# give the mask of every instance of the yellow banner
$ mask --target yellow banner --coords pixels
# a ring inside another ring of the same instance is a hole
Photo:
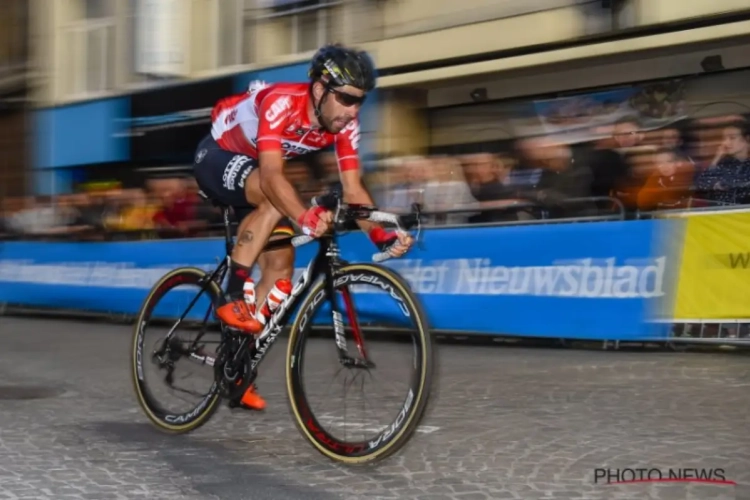
[[[677,289],[674,316],[677,320],[698,319],[735,319],[750,318],[750,211],[740,213],[715,213],[703,215],[697,213],[687,216],[679,278]]]

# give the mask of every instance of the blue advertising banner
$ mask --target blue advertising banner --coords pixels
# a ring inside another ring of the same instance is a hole
[[[668,220],[426,230],[423,249],[414,249],[406,258],[388,261],[386,265],[399,272],[419,294],[434,329],[523,336],[623,340],[666,339],[666,326],[650,320],[656,308],[670,297],[672,277],[678,264],[659,238],[667,232]],[[5,242],[0,248],[0,302],[121,313],[136,313],[151,286],[164,274],[177,266],[192,266],[210,270],[223,255],[223,241],[216,239],[98,243],[39,243]],[[351,234],[341,238],[342,256],[351,262],[368,261],[375,250],[363,234]],[[373,294],[357,302],[358,312],[370,319],[387,317],[393,319],[387,297]],[[295,275],[300,273],[318,248],[314,243],[298,250]],[[192,298],[164,305],[165,311]]]
[[[32,125],[34,138],[33,157],[33,167],[39,169],[68,167],[109,162],[124,161],[129,159],[129,140],[123,120],[129,116],[130,97],[119,97],[38,110],[33,113]]]

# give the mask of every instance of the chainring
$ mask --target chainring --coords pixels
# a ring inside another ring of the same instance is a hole
[[[216,380],[219,380],[219,387],[222,397],[232,400],[238,399],[243,395],[255,378],[255,374],[249,374],[249,369],[251,356],[251,352],[249,348],[245,347],[244,351],[234,366],[228,366],[229,360],[234,358],[240,345],[240,339],[235,335],[225,335],[225,340],[221,342],[216,351],[216,361],[214,367]],[[251,341],[250,346],[254,345]]]

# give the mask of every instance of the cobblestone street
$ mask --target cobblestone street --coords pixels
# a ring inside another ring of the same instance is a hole
[[[296,430],[288,410],[282,366],[285,349],[280,342],[265,359],[258,383],[269,404],[264,413],[233,412],[223,407],[207,425],[190,435],[168,436],[153,430],[136,403],[129,372],[130,326],[87,322],[0,317],[0,499],[59,500],[72,499],[309,499],[359,498],[378,499],[624,499],[750,499],[750,435],[746,429],[750,412],[750,363],[746,355],[595,351],[487,346],[438,345],[439,371],[435,396],[422,428],[402,452],[376,467],[350,468],[334,464],[315,451]],[[594,484],[594,470],[600,468],[721,468],[737,486],[673,482],[613,485]]]

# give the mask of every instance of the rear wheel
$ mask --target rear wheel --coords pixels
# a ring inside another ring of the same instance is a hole
[[[418,300],[402,278],[387,268],[369,264],[346,265],[337,272],[333,286],[340,315],[324,308],[332,303],[323,280],[314,285],[301,305],[291,328],[286,366],[288,396],[295,422],[304,437],[320,452],[333,460],[349,464],[364,464],[384,459],[403,447],[416,430],[427,406],[433,375],[433,344],[427,319]],[[347,420],[354,407],[336,404],[334,410],[344,409],[344,418],[316,409],[322,397],[313,395],[329,385],[320,382],[321,371],[336,371],[336,378],[343,372],[346,379],[344,393],[361,386],[379,374],[392,379],[375,385],[375,389],[390,387],[393,382],[403,383],[404,389],[397,391],[392,409],[383,423],[374,422],[372,417],[388,406],[384,398],[365,397],[367,409],[362,408],[366,423],[352,423]],[[341,324],[345,322],[345,339],[336,338],[335,343],[345,345],[353,363],[342,364],[335,345],[331,319]],[[404,346],[411,352],[401,365],[393,366],[397,356],[394,351]],[[313,333],[322,322],[327,324],[322,339],[314,339]],[[364,293],[355,304],[352,291]],[[378,347],[383,348],[384,355],[374,354]],[[394,327],[393,323],[409,323],[405,326]],[[321,362],[321,369],[312,368],[316,362]],[[369,341],[365,347],[365,330]]]
[[[137,400],[147,417],[158,429],[172,433],[185,433],[196,429],[208,421],[219,406],[221,394],[214,372],[216,357],[214,346],[218,348],[222,337],[221,328],[208,322],[213,319],[214,304],[218,304],[222,295],[219,287],[203,270],[195,268],[179,268],[163,276],[154,286],[144,301],[134,328],[131,358],[131,368]],[[192,367],[202,368],[204,373],[197,378],[202,379],[207,388],[204,392],[185,389],[186,377],[182,374]],[[197,402],[189,404],[183,409],[169,409],[157,395],[174,396],[179,399],[194,395]],[[146,374],[146,367],[155,367],[157,375],[149,378]],[[166,390],[160,390],[156,383],[161,379]],[[153,339],[145,339],[153,333]]]

